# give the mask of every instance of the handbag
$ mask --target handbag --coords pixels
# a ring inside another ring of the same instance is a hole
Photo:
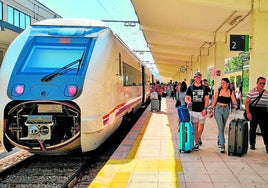
[[[255,108],[260,99],[264,91],[264,89],[259,95],[258,97],[254,99],[250,104],[249,102],[249,109],[250,113],[252,113],[254,109],[254,106]],[[245,120],[250,121],[247,117],[247,114],[245,109],[243,115]],[[255,102],[255,104],[253,107],[253,103]]]

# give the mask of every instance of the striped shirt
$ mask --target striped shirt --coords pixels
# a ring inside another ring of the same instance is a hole
[[[265,89],[261,97],[261,98],[258,102],[256,106],[257,107],[268,107],[268,91],[266,90]],[[250,98],[250,104],[253,101],[259,96],[260,92],[256,90],[258,89],[256,88],[254,88],[250,90],[247,95],[247,98]],[[254,107],[256,103],[256,100],[253,104]]]

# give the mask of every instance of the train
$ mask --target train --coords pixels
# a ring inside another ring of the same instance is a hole
[[[116,131],[124,118],[129,117],[150,100],[150,87],[153,80],[153,75],[143,63],[115,33],[103,22],[98,20],[57,18],[40,21],[32,25],[21,33],[10,45],[4,57],[0,70],[0,83],[1,87],[0,100],[1,117],[0,130],[0,139],[5,151],[9,152],[15,147],[40,155],[52,155],[65,154],[77,150],[88,152],[96,149]]]

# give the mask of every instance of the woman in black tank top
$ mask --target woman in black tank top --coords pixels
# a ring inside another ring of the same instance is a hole
[[[218,146],[221,153],[225,153],[225,140],[224,131],[227,120],[229,116],[229,105],[231,101],[233,102],[235,109],[237,108],[237,104],[236,99],[234,94],[235,93],[230,90],[230,82],[228,78],[222,78],[221,82],[221,86],[215,94],[214,97],[211,107],[211,114],[214,109],[214,116],[218,126]]]

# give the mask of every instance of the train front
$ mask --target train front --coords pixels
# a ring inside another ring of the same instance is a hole
[[[4,110],[3,115],[2,137],[1,139],[7,151],[9,151],[15,146],[29,151],[33,153],[44,154],[63,154],[80,147],[80,120],[81,113],[78,105],[73,100],[78,98],[82,91],[84,81],[94,44],[96,39],[93,34],[105,29],[102,27],[80,27],[74,26],[68,27],[57,25],[39,25],[33,26],[22,33],[10,46],[7,52],[1,67],[1,84],[2,88],[1,101],[1,106]],[[6,89],[7,93],[3,90]]]

